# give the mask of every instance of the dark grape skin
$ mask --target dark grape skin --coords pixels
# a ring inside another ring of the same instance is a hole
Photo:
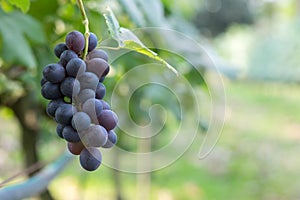
[[[65,140],[69,142],[74,142],[72,143],[80,142],[80,138],[78,132],[70,126],[65,126],[62,133]]]
[[[108,132],[108,139],[106,143],[101,147],[103,148],[110,148],[114,146],[117,142],[117,137],[116,133],[112,130]]]
[[[67,50],[63,52],[60,57],[60,62],[62,65],[62,66],[66,67],[67,63],[72,59],[74,58],[78,58],[78,56],[74,51],[70,50]]]
[[[54,53],[59,59],[61,55],[65,50],[68,50],[68,48],[65,43],[59,43],[61,44],[57,44],[54,49]]]
[[[63,130],[65,127],[65,125],[61,124],[57,124],[56,130],[57,134],[60,138],[64,139],[63,134]]]
[[[70,104],[64,103],[65,104],[61,104],[57,109],[55,113],[55,120],[59,123],[63,124],[64,125],[70,125],[71,123],[72,118],[73,114],[73,112],[75,112],[76,111],[74,107]]]
[[[100,78],[99,81],[100,82],[102,83],[105,79],[105,76],[104,76]]]
[[[98,121],[100,125],[104,127],[107,131],[109,131],[115,128],[118,122],[118,118],[116,114],[113,111],[109,110],[103,110],[99,116],[98,117]]]
[[[68,33],[66,37],[66,44],[69,49],[72,50],[78,54],[84,49],[85,45],[85,40],[84,36],[81,32],[77,31],[73,31],[69,33]]]
[[[101,101],[103,108],[103,110],[110,110],[111,109],[110,106],[106,101],[102,100]]]
[[[96,98],[99,99],[103,99],[106,94],[106,88],[104,84],[100,82],[99,82],[96,89]]]
[[[82,75],[86,70],[86,65],[84,61],[82,59],[78,58],[74,58],[72,59],[67,63],[66,68],[67,74],[72,77],[74,77]]]
[[[64,101],[61,97],[60,99],[52,100],[48,103],[46,111],[49,116],[54,118],[55,117],[55,113],[57,109],[60,105],[64,103]]]
[[[99,125],[93,125],[88,128],[88,129],[81,133],[79,133],[80,135],[81,140],[85,146],[90,147],[100,147],[104,145],[107,141],[108,137],[108,134],[105,128]]]
[[[84,148],[84,146],[82,142],[81,141],[76,143],[69,142],[67,143],[67,147],[70,153],[74,155],[79,155]]]
[[[46,77],[42,77],[41,81],[40,82],[41,87],[48,81],[44,78]]]
[[[48,81],[52,83],[60,83],[65,77],[65,70],[63,66],[59,64],[53,63],[55,64],[50,64],[46,66],[43,70],[43,77]]]
[[[104,59],[107,63],[108,61],[108,56],[106,52],[100,49],[94,49],[93,51],[89,52],[87,56],[87,60],[90,60],[95,58],[99,58]]]
[[[94,33],[90,32],[89,41],[88,48],[88,52],[91,52],[92,51],[97,47],[98,39],[97,37]]]
[[[84,169],[88,171],[95,171],[101,164],[102,160],[102,156],[100,152],[97,148],[91,147],[87,147],[89,148],[84,148],[81,152],[79,158],[80,164],[82,167]]]
[[[90,89],[95,90],[99,81],[98,77],[93,73],[90,72],[86,72],[82,74],[82,75],[78,77],[79,83],[80,81],[80,86],[82,90],[85,89]]]
[[[91,123],[91,119],[90,119],[89,115],[84,112],[78,112],[74,114],[71,122],[73,128],[79,132],[83,131],[89,128]]]
[[[78,105],[82,104],[86,101],[91,98],[95,98],[95,91],[91,89],[85,89],[81,91],[80,92],[75,99],[74,97],[73,99],[76,105]]]
[[[109,65],[104,59],[98,58],[93,58],[95,59],[88,60],[86,64],[87,66],[87,71],[90,72],[91,72],[97,75],[98,79],[98,81],[101,77],[106,76],[109,71]]]
[[[103,109],[103,106],[101,101],[97,99],[93,98],[91,98],[89,99],[83,103],[82,107],[82,111],[89,115],[93,123],[97,123],[97,118],[101,113]]]
[[[72,98],[74,96],[78,95],[78,94],[80,91],[80,84],[78,80],[72,77],[67,77],[67,79],[66,77],[62,83],[61,82],[60,89],[61,93],[66,96],[70,98]]]
[[[41,93],[44,98],[45,98],[49,100],[54,100],[62,97],[62,95],[59,88],[60,86],[59,84],[49,83],[51,82],[47,82],[42,86]]]

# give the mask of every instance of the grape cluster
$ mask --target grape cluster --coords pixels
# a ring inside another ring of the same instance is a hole
[[[79,155],[79,160],[82,167],[89,171],[96,170],[100,165],[102,161],[102,157],[98,147],[111,148],[117,141],[117,136],[113,129],[116,127],[118,120],[117,116],[110,108],[109,104],[102,99],[106,93],[106,89],[103,82],[110,69],[108,62],[108,57],[105,51],[96,49],[98,41],[95,33],[90,33],[88,44],[88,53],[85,60],[83,60],[83,54],[85,46],[85,39],[83,34],[78,31],[71,31],[66,37],[65,43],[57,44],[54,50],[55,55],[60,59],[58,63],[49,64],[43,68],[43,77],[41,81],[41,93],[44,98],[51,100],[47,107],[47,112],[57,123],[57,127],[56,131],[58,136],[66,140],[68,149],[73,155]]]

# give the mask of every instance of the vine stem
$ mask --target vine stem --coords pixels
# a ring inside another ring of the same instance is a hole
[[[83,60],[85,60],[88,52],[88,46],[90,33],[89,28],[89,21],[85,11],[84,5],[82,0],[76,0],[82,16],[83,18],[83,22],[85,29],[85,35],[84,33],[85,39],[85,48],[83,54]]]

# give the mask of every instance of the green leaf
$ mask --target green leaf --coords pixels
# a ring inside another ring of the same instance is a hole
[[[4,13],[0,9],[0,34],[2,38],[3,43],[1,49],[1,55],[4,61],[5,62],[11,64],[18,64],[26,66],[32,68],[36,66],[36,60],[34,56],[33,52],[30,46],[29,41],[40,44],[45,42],[45,38],[43,30],[39,23],[36,20],[29,16],[18,12]]]
[[[104,15],[110,34],[114,40],[115,39],[118,43],[120,48],[122,48],[129,49],[148,56],[149,57],[154,59],[162,63],[176,74],[178,74],[177,70],[160,57],[154,52],[152,51],[144,45],[134,33],[127,29],[120,26],[114,14],[111,9],[108,6]]]
[[[30,6],[30,0],[8,0],[9,3],[16,6],[17,7],[21,9],[23,13],[25,13],[29,10]]]

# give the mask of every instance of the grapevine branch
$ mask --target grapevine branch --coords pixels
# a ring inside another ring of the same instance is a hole
[[[85,60],[88,52],[88,43],[90,34],[89,27],[89,21],[85,11],[84,5],[82,0],[77,0],[77,4],[80,10],[81,14],[83,18],[83,23],[85,27],[85,48],[83,54],[83,60]]]

